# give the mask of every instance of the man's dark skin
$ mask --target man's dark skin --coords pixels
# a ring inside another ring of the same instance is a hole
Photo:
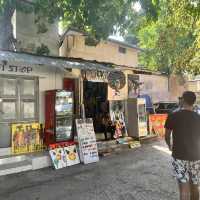
[[[190,183],[192,182],[182,183],[178,182],[179,186],[180,196],[180,200],[199,200],[199,186],[195,184]],[[171,152],[172,150],[172,146],[171,137],[172,131],[168,129],[165,129],[165,140],[170,150]],[[183,98],[182,102],[183,108],[185,110],[193,111],[193,105],[188,105]]]

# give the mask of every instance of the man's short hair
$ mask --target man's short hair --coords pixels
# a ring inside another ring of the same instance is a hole
[[[183,99],[185,103],[191,106],[195,103],[196,99],[196,96],[194,92],[190,91],[185,91],[182,96]]]

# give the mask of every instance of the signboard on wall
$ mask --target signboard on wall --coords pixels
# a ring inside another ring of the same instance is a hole
[[[76,119],[76,126],[78,138],[79,143],[80,157],[81,161],[85,164],[96,162],[100,161],[99,160],[98,151],[97,147],[96,138],[93,125],[93,120],[90,118],[86,118],[88,119]]]
[[[139,93],[139,88],[141,84],[140,85],[139,79],[139,75],[128,74],[128,98],[134,98],[138,97]]]
[[[43,142],[42,137],[40,134],[41,132],[39,123],[20,123],[16,124],[12,124],[11,126],[12,140],[12,153],[15,154],[27,153],[39,151],[43,150]]]
[[[122,100],[126,99],[126,86],[125,88],[126,82],[126,77],[124,73],[120,71],[113,71],[115,72],[110,72],[108,78],[108,100]]]
[[[108,82],[108,76],[109,72],[105,71],[97,70],[81,70],[81,75],[83,80],[98,82]]]
[[[9,64],[9,66],[6,62],[2,62],[1,64],[0,62],[0,72],[14,73],[12,74],[18,73],[29,74],[33,72],[33,68],[30,66],[18,66]]]

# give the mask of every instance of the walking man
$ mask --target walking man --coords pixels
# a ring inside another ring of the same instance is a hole
[[[175,176],[178,180],[180,195],[180,200],[199,200],[199,189],[198,189],[200,182],[200,115],[193,111],[193,106],[196,100],[196,94],[190,91],[185,91],[182,96],[182,109],[169,115],[166,121],[165,128],[166,129],[165,134],[165,139],[167,144],[169,148],[172,152],[172,164]],[[173,140],[173,145],[171,139],[171,133]]]

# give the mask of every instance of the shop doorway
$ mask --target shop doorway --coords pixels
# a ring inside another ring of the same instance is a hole
[[[103,122],[102,120],[104,116],[109,114],[109,104],[107,100],[107,90],[108,86],[107,83],[102,82],[98,82],[84,81],[83,88],[83,93],[84,100],[83,98],[85,108],[85,112],[86,118],[92,118],[93,120],[95,133],[103,133],[104,131]]]

